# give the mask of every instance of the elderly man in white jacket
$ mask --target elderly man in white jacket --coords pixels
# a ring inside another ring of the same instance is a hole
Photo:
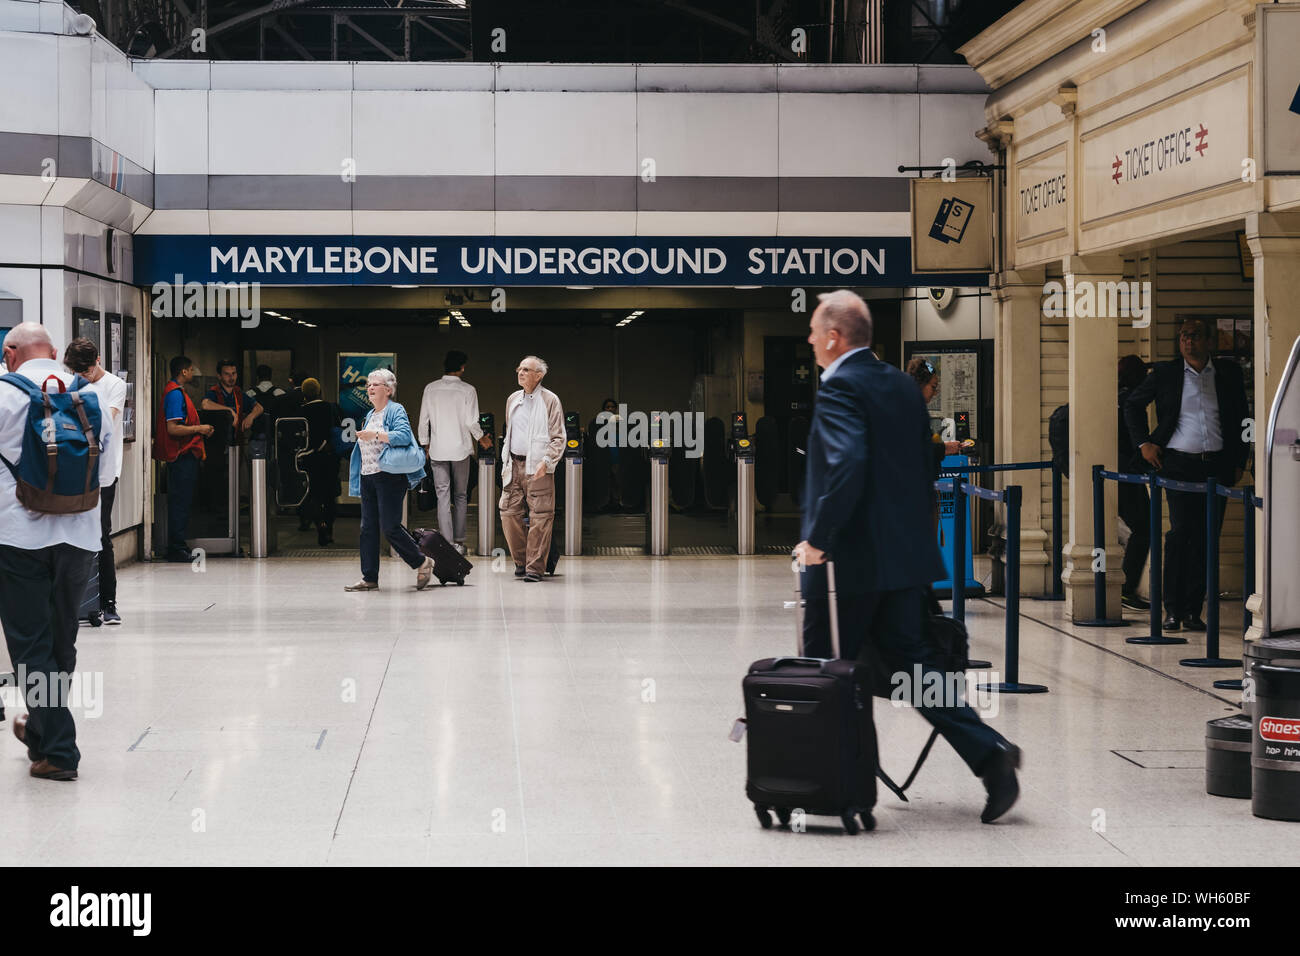
[[[448,541],[452,541],[459,552],[465,555],[467,501],[473,441],[489,446],[492,440],[483,434],[479,421],[479,403],[476,389],[462,380],[468,356],[463,351],[451,350],[445,357],[443,378],[428,384],[424,392],[418,427],[419,443],[426,448],[431,463],[436,496],[439,530]]]
[[[515,575],[530,583],[542,580],[550,545],[555,506],[554,470],[562,457],[565,439],[564,414],[559,398],[540,384],[549,367],[543,360],[531,355],[522,359],[517,370],[520,387],[506,402],[503,454],[508,455],[508,464],[503,473],[503,492],[499,504],[503,528],[515,565]],[[524,529],[525,499],[529,518],[528,529]]]

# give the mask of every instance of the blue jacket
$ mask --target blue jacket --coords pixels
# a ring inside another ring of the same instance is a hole
[[[946,576],[932,520],[933,463],[928,415],[919,389],[912,378],[865,350],[848,357],[818,392],[808,440],[801,536],[816,548],[827,551],[836,564],[836,591],[851,593],[887,591],[926,586]],[[812,566],[803,577],[806,594],[825,595],[824,566]]]
[[[382,450],[379,461],[381,471],[405,474],[411,487],[417,486],[424,475],[423,464],[415,470],[392,466],[395,460],[405,454],[409,454],[412,447],[418,449],[406,410],[400,403],[390,401],[383,412],[382,427],[388,433],[389,441]],[[361,450],[359,441],[354,448],[350,460],[349,495],[360,496],[361,462]]]

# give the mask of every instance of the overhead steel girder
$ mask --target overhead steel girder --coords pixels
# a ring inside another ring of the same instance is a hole
[[[272,0],[272,2],[245,12],[210,26],[206,30],[206,38],[210,40],[219,35],[254,21],[270,13],[285,13],[305,6],[318,0]],[[422,11],[417,7],[404,7],[369,10],[353,10],[323,9],[318,12],[344,12],[349,15],[366,13],[385,14],[401,13],[409,16]],[[469,20],[469,11],[451,7],[429,7],[426,14],[445,19]],[[188,38],[161,54],[158,58],[169,58],[189,47]]]

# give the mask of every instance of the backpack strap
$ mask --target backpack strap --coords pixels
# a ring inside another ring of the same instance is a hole
[[[60,393],[66,393],[67,391],[66,385],[63,382],[59,377],[53,374],[49,374],[41,384],[41,389],[42,393],[47,393],[47,388],[49,380],[54,380],[58,386]]]
[[[25,377],[14,372],[10,372],[0,377],[0,381],[4,381],[14,386],[27,393],[31,398],[41,393],[35,384]]]
[[[44,407],[44,413],[42,435],[46,448],[48,463],[48,476],[46,490],[52,492],[57,472],[58,452],[56,431],[52,417],[52,409],[48,394],[44,392],[42,386],[41,395]],[[74,398],[78,397],[74,392]]]
[[[88,494],[91,490],[92,470],[97,474],[95,467],[99,453],[99,444],[87,417],[83,400],[80,394],[74,391],[72,397],[73,405],[87,440],[89,458],[86,471],[86,479],[84,493]]]

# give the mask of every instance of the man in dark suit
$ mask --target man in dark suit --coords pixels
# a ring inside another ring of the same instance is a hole
[[[869,660],[880,675],[904,675],[944,673],[937,650],[928,643],[924,624],[929,584],[946,574],[933,532],[931,509],[932,463],[928,415],[915,381],[871,353],[872,325],[866,303],[850,291],[824,293],[810,320],[810,343],[823,373],[809,433],[801,543],[795,548],[804,570],[805,654],[830,657],[829,615],[824,564],[829,554],[835,562],[842,658]],[[991,822],[1011,807],[1019,793],[1015,772],[1021,752],[984,723],[965,701],[943,700],[944,706],[922,706],[920,688],[914,688],[910,699],[984,782],[989,795],[981,820]]]
[[[1243,439],[1243,426],[1249,412],[1242,371],[1233,361],[1211,359],[1212,326],[1205,319],[1191,318],[1184,322],[1179,333],[1180,358],[1156,364],[1145,380],[1131,391],[1125,405],[1125,417],[1130,436],[1148,465],[1167,478],[1199,483],[1212,476],[1221,484],[1234,485],[1241,477],[1249,449]],[[1206,630],[1200,612],[1205,597],[1206,575],[1206,496],[1166,489],[1171,527],[1166,535],[1162,593],[1166,614],[1164,630]],[[1157,425],[1149,431],[1146,408],[1155,400]],[[1218,508],[1218,525],[1221,529],[1224,508]]]

